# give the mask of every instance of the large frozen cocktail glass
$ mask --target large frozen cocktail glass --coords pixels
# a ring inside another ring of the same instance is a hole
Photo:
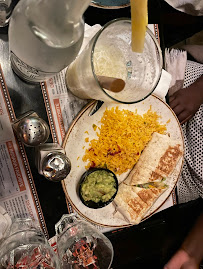
[[[131,20],[123,18],[109,22],[94,36],[86,47],[71,65],[68,67],[66,75],[66,84],[69,90],[75,95],[82,99],[94,99],[108,102],[113,101],[124,103],[135,103],[144,99],[152,93],[156,87],[160,79],[163,61],[160,47],[155,37],[151,31],[147,28],[143,53],[137,53],[132,51],[131,46]],[[120,78],[125,81],[125,88],[120,92],[115,93],[102,88],[98,78],[100,76]]]

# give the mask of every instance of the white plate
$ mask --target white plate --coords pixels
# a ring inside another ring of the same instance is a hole
[[[137,108],[137,113],[141,115],[147,112],[151,105],[151,109],[161,116],[160,123],[165,124],[169,119],[170,121],[167,125],[167,131],[173,139],[176,139],[180,141],[182,145],[182,150],[184,147],[182,129],[176,116],[170,107],[156,96],[152,95],[145,100],[136,104],[108,104],[104,103],[100,109],[95,114],[90,117],[88,115],[94,103],[94,102],[89,103],[79,114],[70,127],[64,141],[63,146],[65,148],[66,154],[70,160],[72,165],[70,174],[67,177],[62,183],[65,194],[74,209],[82,216],[86,219],[96,224],[111,227],[125,227],[130,225],[119,212],[115,212],[115,208],[113,202],[105,207],[98,209],[92,209],[85,206],[81,201],[76,191],[81,175],[86,171],[85,166],[87,164],[82,161],[82,157],[84,156],[86,148],[89,148],[89,143],[85,143],[85,138],[89,136],[90,140],[97,137],[92,127],[93,123],[99,126],[101,125],[100,121],[106,108],[116,107],[117,105],[120,110],[127,109],[134,112]],[[150,216],[167,200],[176,184],[183,165],[183,158],[182,156],[171,176],[167,180],[169,183],[169,187],[158,199],[147,213],[145,218]],[[127,172],[118,177],[119,182],[123,181],[129,172]],[[88,135],[84,132],[88,131]]]

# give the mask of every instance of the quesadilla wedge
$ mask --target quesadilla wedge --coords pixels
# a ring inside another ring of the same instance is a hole
[[[132,191],[136,193],[143,201],[144,202],[148,205],[148,209],[151,208],[151,207],[160,196],[167,188],[163,189],[165,188],[160,189],[158,188],[153,187],[155,188],[143,189],[145,188],[136,187],[132,186]]]
[[[154,132],[151,139],[143,151],[137,163],[132,170],[128,176],[125,181],[126,184],[133,185],[148,183],[149,182],[160,181],[164,178],[168,177],[173,171],[178,161],[183,154],[180,143],[172,139],[166,135],[164,135]]]
[[[160,196],[167,188],[158,188],[154,187],[150,189],[146,189],[138,187],[126,185],[125,183],[121,183],[118,188],[118,192],[114,200],[115,203],[117,207],[117,209],[129,222],[133,224],[139,224],[143,217],[155,202]]]
[[[119,186],[117,194],[114,200],[115,203],[117,207],[116,208],[125,218],[128,222],[134,224],[138,224],[141,220],[146,211],[147,211],[148,207],[147,203],[144,202],[136,193],[132,191],[132,186],[127,185],[123,183],[122,182]]]

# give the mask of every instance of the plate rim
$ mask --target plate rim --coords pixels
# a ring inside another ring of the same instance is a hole
[[[163,202],[152,212],[147,216],[142,219],[141,222],[142,222],[150,217],[157,212],[159,208],[163,205],[175,189],[183,167],[184,161],[185,146],[183,133],[180,122],[179,121],[175,113],[169,105],[160,98],[154,94],[150,95],[163,103],[172,113],[176,120],[178,124],[180,131],[183,144],[183,153],[181,167],[179,172],[175,183],[174,186],[171,191]],[[136,224],[130,224],[132,223],[120,225],[119,226],[113,225],[102,224],[90,219],[81,212],[74,204],[70,198],[68,194],[64,180],[61,181],[61,182],[63,190],[67,200],[78,214],[84,218],[86,220],[96,225],[97,225],[108,228],[124,228],[133,226]],[[80,117],[85,113],[88,108],[94,105],[97,101],[98,100],[92,100],[86,105],[84,107],[78,114],[74,120],[72,122],[67,132],[63,141],[62,146],[65,149],[66,144],[69,136],[72,130]]]

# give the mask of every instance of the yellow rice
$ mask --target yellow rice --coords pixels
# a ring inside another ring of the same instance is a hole
[[[161,134],[164,134],[166,130],[166,125],[158,123],[159,116],[150,109],[142,116],[134,112],[127,110],[119,110],[117,106],[116,108],[106,109],[101,120],[101,127],[97,133],[98,138],[91,140],[83,158],[83,162],[88,162],[86,169],[93,167],[103,167],[111,170],[120,175],[133,167],[137,162],[143,150],[151,138],[153,132],[157,132]]]

